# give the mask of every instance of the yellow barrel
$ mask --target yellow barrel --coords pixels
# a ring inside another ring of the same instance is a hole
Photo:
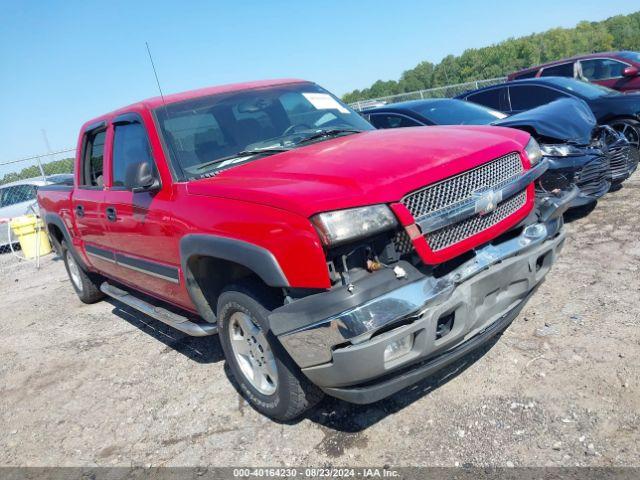
[[[12,218],[10,224],[12,230],[18,238],[22,250],[26,258],[33,259],[38,253],[41,257],[51,252],[51,246],[49,241],[42,221],[33,214]]]

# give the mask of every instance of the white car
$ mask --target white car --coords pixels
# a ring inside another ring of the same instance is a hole
[[[51,181],[40,178],[30,178],[2,185],[0,185],[0,250],[4,250],[11,243],[17,243],[18,240],[15,235],[9,232],[8,221],[13,218],[32,213],[38,213],[38,206],[36,197],[37,187],[51,184]]]

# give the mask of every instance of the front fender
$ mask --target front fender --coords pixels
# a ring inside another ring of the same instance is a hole
[[[258,275],[265,284],[274,287],[288,287],[289,283],[282,269],[273,254],[266,249],[245,241],[213,235],[203,234],[189,234],[180,240],[180,250],[181,264],[183,271],[187,272],[189,259],[195,256],[205,256],[233,262],[244,266]]]

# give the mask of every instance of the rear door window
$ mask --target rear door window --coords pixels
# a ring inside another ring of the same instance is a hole
[[[565,98],[569,96],[556,90],[540,86],[528,85],[524,85],[522,86],[513,86],[509,87],[509,90],[511,106],[511,111],[519,111],[528,110],[551,102],[560,98]]]
[[[420,126],[422,125],[416,121],[411,119],[404,116],[391,114],[371,114],[370,119],[371,123],[378,129],[385,129],[409,127]]]
[[[83,156],[81,182],[81,186],[103,188],[103,173],[104,145],[106,137],[106,130],[97,131],[93,131],[86,134],[85,146]]]
[[[501,104],[502,92],[506,89],[500,88],[491,89],[472,94],[467,96],[467,100],[476,103],[487,106],[487,107],[503,111],[507,109],[501,108]]]
[[[540,76],[543,77],[553,76],[570,77],[574,77],[574,62],[544,68]]]

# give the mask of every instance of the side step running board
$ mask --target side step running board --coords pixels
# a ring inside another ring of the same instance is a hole
[[[107,295],[145,314],[170,326],[191,336],[206,336],[216,334],[218,330],[216,324],[205,323],[201,324],[190,321],[187,317],[182,316],[160,307],[158,307],[136,297],[129,293],[105,282],[100,285],[100,290]]]

